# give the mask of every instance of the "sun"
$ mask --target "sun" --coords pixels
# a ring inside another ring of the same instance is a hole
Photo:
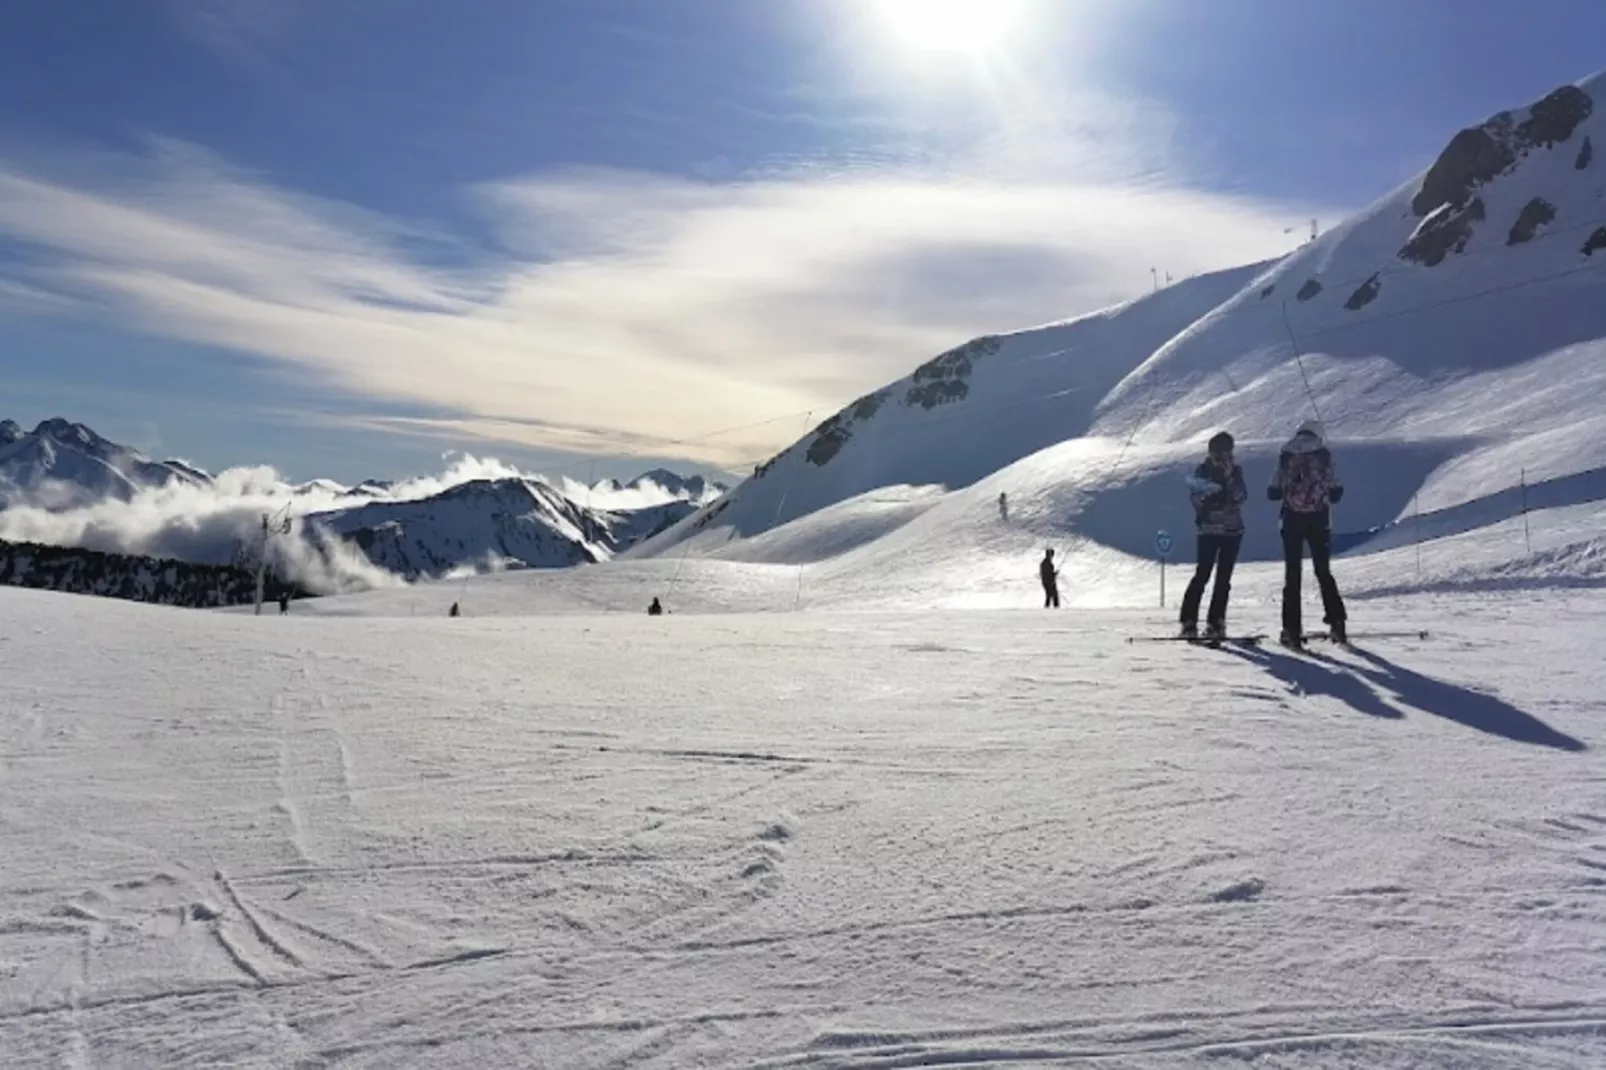
[[[904,47],[919,51],[980,55],[997,48],[1022,14],[1023,0],[876,0],[880,14],[892,34]]]

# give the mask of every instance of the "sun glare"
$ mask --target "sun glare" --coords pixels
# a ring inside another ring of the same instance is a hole
[[[881,15],[893,36],[905,47],[920,51],[979,55],[997,48],[1022,14],[1023,0],[876,0]]]

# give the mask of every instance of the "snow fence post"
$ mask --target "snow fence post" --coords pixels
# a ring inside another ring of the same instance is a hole
[[[1173,537],[1166,531],[1162,529],[1155,534],[1155,548],[1160,566],[1160,608],[1165,608],[1165,570],[1167,561],[1174,545]]]
[[[1421,548],[1422,534],[1420,528],[1420,518],[1419,491],[1413,494],[1414,525],[1416,566],[1417,578],[1420,584],[1422,571]]]
[[[1526,553],[1531,557],[1532,554],[1530,522],[1528,518],[1528,501],[1526,479],[1526,471],[1523,467],[1520,475],[1522,499],[1522,514],[1523,518]]]

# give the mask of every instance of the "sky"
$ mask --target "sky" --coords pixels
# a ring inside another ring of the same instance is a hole
[[[291,478],[393,478],[438,469],[444,453],[467,451],[578,478],[632,475],[651,465],[742,474],[839,408],[971,336],[1060,320],[1140,295],[1154,281],[1276,256],[1426,168],[1456,130],[1598,70],[1606,10],[1597,0],[1535,0],[1518,17],[1492,1],[923,0],[912,17],[910,0],[280,0],[9,0],[0,19],[0,415],[27,425],[62,414],[157,456],[183,457],[210,469],[268,462]]]

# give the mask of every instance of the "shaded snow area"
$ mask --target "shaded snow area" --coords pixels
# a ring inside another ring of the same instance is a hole
[[[0,1064],[18,1067],[904,1067],[933,1065],[1341,1068],[1567,1068],[1606,1066],[1606,800],[1601,761],[1606,608],[1594,590],[1423,595],[1366,600],[1356,632],[1431,629],[1430,638],[1383,638],[1309,653],[1124,642],[1174,626],[1160,610],[584,614],[624,564],[543,579],[507,574],[462,584],[467,606],[526,604],[527,616],[401,617],[392,591],[325,601],[348,616],[211,614],[0,588]],[[685,590],[778,598],[784,574],[710,561]]]

